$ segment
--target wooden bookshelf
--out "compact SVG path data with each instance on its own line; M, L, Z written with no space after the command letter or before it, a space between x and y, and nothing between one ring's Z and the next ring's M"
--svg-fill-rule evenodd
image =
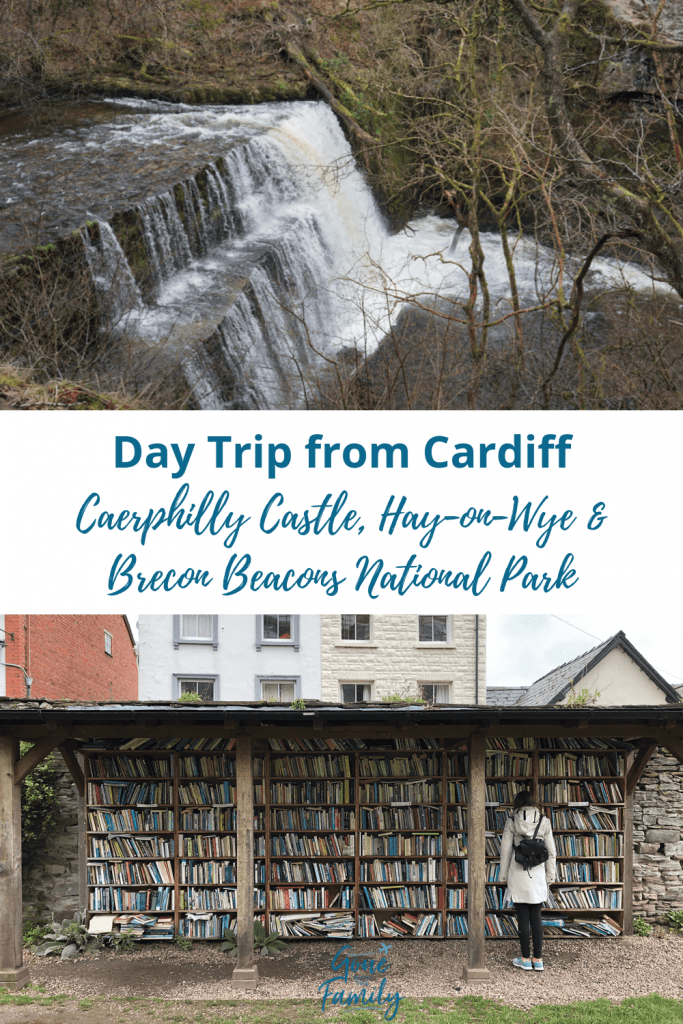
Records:
M337 740L333 748L323 740L272 740L253 756L254 825L253 829L254 915L269 930L282 930L286 938L371 937L467 937L469 770L467 751L457 739L398 739L381 741ZM220 939L237 921L237 873L236 780L234 740L214 741L167 741L177 747L134 750L85 749L88 913L134 913L134 909L109 909L111 904L139 902L142 914L172 916L174 934L199 939ZM552 819L558 850L558 880L551 890L561 907L551 913L566 920L612 918L622 929L630 900L628 813L625 780L627 749L586 747L563 748L557 740L487 740L484 814L486 937L497 938L516 934L515 912L501 903L504 889L496 880L501 835L516 791L526 785L543 798L544 812ZM327 915L327 931L293 935L292 914ZM589 817L587 806L569 806L591 802L618 813ZM602 900L620 903L617 908L593 906Z

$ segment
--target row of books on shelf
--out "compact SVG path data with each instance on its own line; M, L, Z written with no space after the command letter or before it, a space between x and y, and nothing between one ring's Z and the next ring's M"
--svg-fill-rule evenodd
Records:
M318 756L273 758L270 763L270 778L305 778L352 777L354 773L352 763L347 755L316 755Z
M184 804L207 805L219 805L223 804L234 805L236 798L236 786L228 781L218 782L196 781L198 782L178 782L178 793L179 801ZM255 802L263 804L263 787L255 784Z
M604 860L599 861L584 861L558 862L556 869L556 882L620 882L622 879L621 866L619 862Z
M139 858L172 858L174 854L174 840L156 837L137 837L118 835L112 837L102 838L95 836L88 837L87 846L87 858L110 859Z
M88 763L88 775L105 779L132 778L169 778L173 776L171 760L166 758L134 757L126 755L112 756L89 756Z
M575 754L538 754L538 773L539 777L550 776L566 776L571 777L584 776L589 777L622 775L624 770L624 758L621 754L603 755L597 755Z
M271 888L269 895L269 906L271 910L302 910L307 911L325 909L329 907L338 906L345 909L354 908L354 889L349 886L344 886L337 893L333 894L327 888L311 888L303 887L285 887Z
M437 914L414 914L404 913L395 915L386 919L377 919L373 914L360 914L358 922L358 938L382 937L393 938L440 936L442 933L441 915Z
M174 828L174 813L170 810L163 810L139 809L132 809L88 811L88 830L94 832L172 832Z
M118 745L118 750L223 750L228 751L234 749L235 743L235 738L176 738L168 739L146 738L133 738ZM106 745L109 741L103 740L102 743Z
M596 833L592 835L559 835L555 837L557 855L561 857L624 857L624 839L622 834L610 835Z
M390 908L394 907L410 909L417 908L440 908L442 891L438 885L431 885L411 885L410 887L397 885L377 887L363 885L359 887L360 908Z
M354 915L339 912L332 912L319 915L312 913L273 914L269 916L270 930L285 938L312 938L316 937L333 938L352 938L354 933L355 925Z
M571 783L564 780L556 783L539 783L538 790L538 798L542 803L557 804L567 804L584 802L609 804L623 802L623 795L621 789L617 783L606 783L602 781L589 781L583 780L578 783Z
M444 747L444 740L435 737L367 740L356 738L321 738L268 739L270 749L274 751L310 752L336 750L345 751L368 750L436 750ZM91 741L87 748L111 751L207 751L211 750L230 751L235 747L235 738L160 738L138 737L121 742L105 739ZM560 737L487 737L488 750L629 750L632 746L621 741L594 738Z
M90 889L88 900L88 910L109 912L116 911L168 911L174 909L174 891L172 887L167 886L138 891L109 886Z
M130 783L106 780L99 783L89 782L87 786L87 802L92 805L173 804L173 789L171 784L167 782L149 783L150 782Z
M300 862L283 860L271 864L271 881L276 882L305 883L340 883L354 880L354 861L326 861L318 862L311 860Z
M442 775L443 769L441 754L423 755L414 754L409 757L384 758L363 756L358 757L359 777L364 778L393 777L425 777ZM459 774L463 766L458 764L458 759L451 757L449 761L449 774Z
M166 860L151 862L123 861L107 862L100 864L88 862L86 872L88 885L121 885L174 884L174 878L172 862Z
M283 856L338 857L353 856L355 852L355 836L351 834L345 834L321 836L305 836L295 833L288 833L271 837L271 856Z
M338 781L315 781L295 783L270 783L270 798L272 803L279 804L343 804L354 803L354 782L348 779ZM255 802L263 804L263 787L255 785Z
M398 860L384 861L377 859L370 862L362 862L360 866L360 881L387 882L435 882L441 880L441 859L429 858L425 860L418 861Z
M544 806L544 811L549 818L553 829L568 831L591 831L595 830L622 831L622 808L616 808L609 810L605 808L580 808L558 809Z
M623 905L623 888L561 888L555 887L549 891L547 907L567 910L578 909L621 909Z
M207 778L234 777L236 773L235 760L224 755L214 755L210 757L180 757L179 762L180 777L203 777ZM263 768L263 759L254 759L253 768L254 774L262 774Z
M236 888L197 888L187 887L179 890L179 910L184 911L196 911L237 910L237 897ZM254 887L254 909L266 909L265 889L261 889Z

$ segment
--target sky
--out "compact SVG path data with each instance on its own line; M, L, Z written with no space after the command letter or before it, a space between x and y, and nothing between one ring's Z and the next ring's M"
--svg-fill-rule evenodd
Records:
M585 652L621 630L642 655L673 686L683 685L683 665L680 654L680 614L676 615L672 611L671 615L639 614L570 615L561 617L550 615L487 615L487 686L528 686L554 668Z

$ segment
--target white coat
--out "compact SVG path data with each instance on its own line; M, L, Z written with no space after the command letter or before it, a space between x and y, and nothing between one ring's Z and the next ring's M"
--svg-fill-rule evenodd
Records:
M525 807L518 810L507 819L502 837L499 881L508 885L510 899L515 903L539 904L545 902L548 896L548 884L554 882L556 869L556 848L549 819L544 816L536 838L543 840L549 855L547 861L528 870L514 859L514 849L524 836L532 837L540 818L540 812L534 807Z

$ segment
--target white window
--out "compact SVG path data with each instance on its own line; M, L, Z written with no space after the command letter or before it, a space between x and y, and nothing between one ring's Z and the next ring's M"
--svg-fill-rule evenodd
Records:
M190 693L195 693L199 695L203 701L213 701L215 698L215 678L184 678L179 678L179 685L180 695Z
M419 616L419 641L433 643L447 643L448 637L448 616Z
M367 683L340 683L340 694L341 702L346 703L357 703L371 700L371 684Z
M450 684L418 683L419 694L422 698L430 703L437 704L445 704L450 703Z
M180 618L180 639L185 640L211 640L213 636L212 615L182 615Z
M352 641L369 641L370 637L370 615L341 615L341 640Z
M261 684L262 696L263 700L275 702L287 702L291 703L295 698L296 683L291 680L262 680Z
M113 643L113 635L104 629L104 646L105 654L113 657L113 651L112 647Z
M293 639L292 630L292 616L288 615L263 615L263 640L280 641L290 641Z

